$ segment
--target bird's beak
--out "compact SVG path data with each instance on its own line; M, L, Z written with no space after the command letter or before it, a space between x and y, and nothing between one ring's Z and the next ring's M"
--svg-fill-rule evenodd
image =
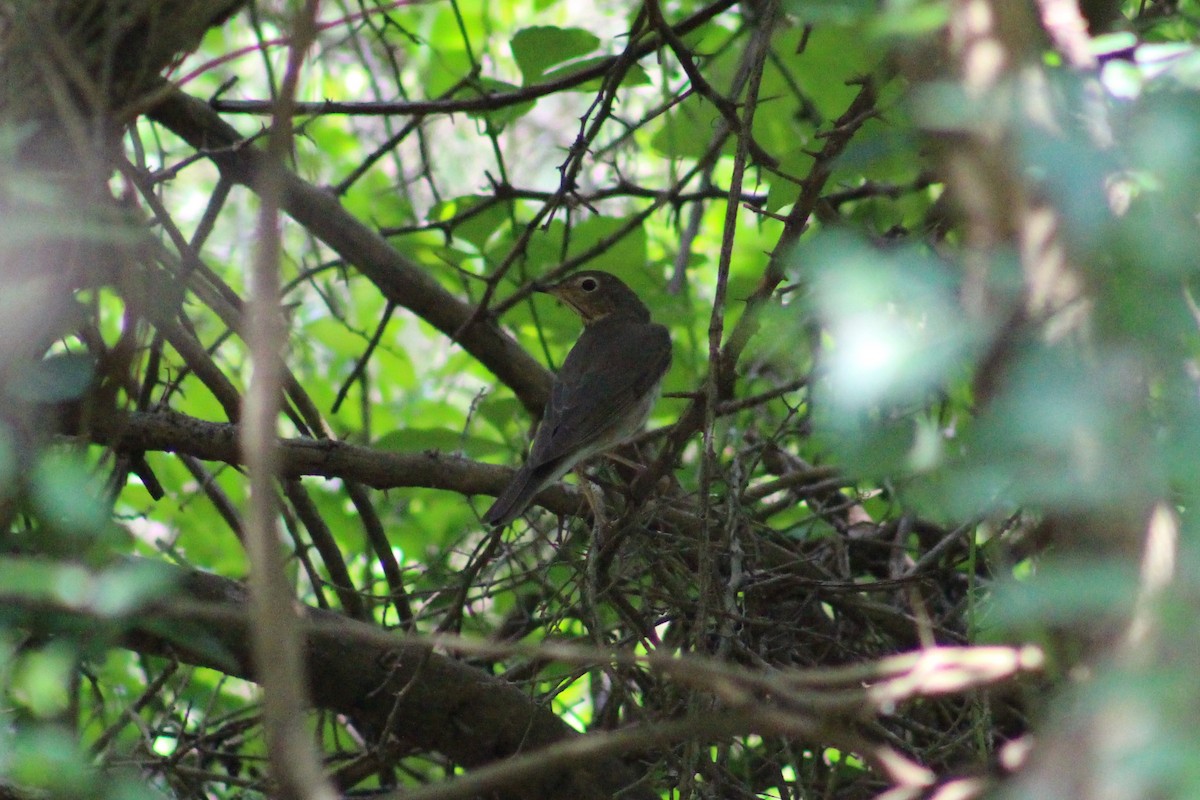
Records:
M553 296L561 303L569 308L586 320L588 316L583 309L581 309L576 301L575 294L571 291L571 287L563 283L547 284L535 283L534 287L535 291Z
M568 302L566 297L563 292L565 286L561 283L548 283L534 282L534 291L556 297L561 302Z

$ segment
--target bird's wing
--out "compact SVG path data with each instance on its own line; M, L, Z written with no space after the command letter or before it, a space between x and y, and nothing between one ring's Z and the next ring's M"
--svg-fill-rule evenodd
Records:
M622 322L611 329L601 322L587 328L567 357L552 386L551 394L528 461L533 467L565 459L604 439L606 433L621 427L630 414L637 414L639 402L660 382L671 362L671 341L666 328L659 324Z

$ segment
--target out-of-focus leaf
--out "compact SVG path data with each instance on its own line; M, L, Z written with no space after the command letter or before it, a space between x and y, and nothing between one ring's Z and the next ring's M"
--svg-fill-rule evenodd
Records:
M562 28L550 26L537 26L518 30L511 40L512 53L522 73L525 85L536 83L553 67L589 54L596 50L600 43L599 39L589 31L578 28Z
M70 676L76 665L77 657L71 649L62 645L52 645L42 649L31 650L20 656L15 666L11 690L13 698L37 717L46 718L62 713L68 706Z
M909 37L924 36L935 32L945 25L950 13L949 4L943 0L900 0L890 3L870 20L869 31L875 37Z
M1119 617L1131 608L1137 593L1137 573L1128 566L1111 561L1082 562L1073 561L1068 563L1048 563L1040 565L1035 575L1024 581L1009 580L998 586L994 597L988 604L987 616L991 623L1009 628L1024 628L1028 626L1067 625L1106 616Z
M558 80L589 69L594 66L607 60L609 56L597 56L579 60L550 71L543 76L543 80L547 82ZM623 88L649 85L650 79L645 70L637 63L629 65L619 85ZM572 91L581 92L593 92L600 88L605 78L595 78L570 87Z
M1158 78L1193 90L1200 85L1200 52L1194 44L1186 43L1163 43L1161 44L1144 44L1136 48L1134 55L1136 63L1147 80L1154 81Z
M497 132L501 130L510 123L528 113L534 106L533 100L519 103L500 104L493 110L480 110L468 112L468 116L474 119L487 120ZM480 78L473 85L475 95L481 97L490 97L498 95L506 95L518 91L519 87L506 82L490 78Z
M106 569L92 571L79 564L24 558L7 558L0 561L0 595L42 599L47 602L107 617L120 617L151 601L163 598L171 584L170 571L161 565L150 562L119 563Z
M956 295L957 279L946 265L914 248L877 249L847 236L829 235L797 253L796 260L812 277L812 303L830 335L825 370L828 402L852 415L879 405L912 402L946 380L980 342L982 332L964 318Z
M877 12L877 4L872 0L784 0L782 6L785 11L808 23L823 23L846 24L861 20Z
M63 536L62 546L77 546L84 549L90 539L102 533L109 523L109 508L96 481L79 458L73 455L50 452L41 459L34 472L32 481L34 505L47 527Z
M95 612L107 616L122 616L128 614L150 602L160 600L166 596L173 585L173 572L164 565L143 561L118 563L101 571L98 575L91 605Z
M386 434L375 441L374 446L379 449L397 452L437 452L449 454L463 453L473 458L477 458L501 454L507 449L497 442L476 436L465 435L460 431L450 429L408 427Z
M41 725L23 729L12 738L7 757L0 756L0 775L24 789L49 792L58 797L80 797L89 792L93 779L93 772L73 733L58 725Z
M94 358L85 353L63 353L53 355L34 363L14 376L7 389L15 397L30 403L53 403L80 398L91 383L95 370Z
M1014 358L1004 388L952 447L959 454L925 484L914 487L917 501L932 514L957 518L984 510L1010 510L1023 506L1085 512L1114 504L1134 502L1165 477L1154 461L1154 451L1145 445L1147 434L1133 398L1138 371L1132 355L1110 354L1104 370L1094 370L1092 366L1053 348L1035 348Z

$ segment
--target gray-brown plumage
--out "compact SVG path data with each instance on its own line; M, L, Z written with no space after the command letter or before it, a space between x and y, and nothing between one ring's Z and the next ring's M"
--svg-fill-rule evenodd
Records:
M666 327L652 322L647 308L632 290L612 274L586 270L542 290L557 297L581 316L585 328L555 377L548 402L527 461L483 516L485 524L506 525L522 513L539 491L563 476L581 461L616 447L641 430L659 394L661 382L671 362L671 341Z

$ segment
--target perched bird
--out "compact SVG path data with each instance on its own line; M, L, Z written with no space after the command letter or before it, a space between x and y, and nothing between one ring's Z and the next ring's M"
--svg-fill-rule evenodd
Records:
M553 295L581 316L585 328L556 375L545 411L527 460L483 516L484 523L499 526L508 524L523 512L535 495L587 458L612 449L639 432L659 395L661 381L671 362L671 341L666 327L652 322L648 308L628 286L609 272L583 271L540 291Z

